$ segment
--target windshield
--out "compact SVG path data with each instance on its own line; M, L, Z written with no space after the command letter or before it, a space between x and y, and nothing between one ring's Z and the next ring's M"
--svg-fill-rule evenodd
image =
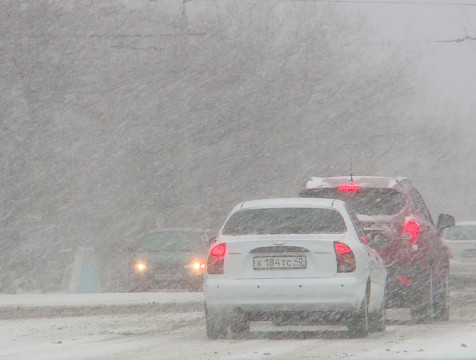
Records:
M406 199L404 195L397 191L392 189L383 188L366 188L360 187L359 192L342 192L335 188L327 189L312 189L303 191L300 196L303 197L329 198L334 199L338 199L344 201L352 207L357 214L366 215L394 215L399 213L404 207L406 203Z
M138 250L141 252L162 252L160 251L168 252L204 250L203 236L199 233L189 232L153 232L145 235L145 236Z
M454 227L447 229L445 233L445 239L450 240L476 240L476 225L458 225Z
M278 234L327 234L344 233L346 230L345 222L339 212L331 209L299 208L271 208L267 209L256 209L240 211L233 214L224 227L222 233L225 235L255 235Z

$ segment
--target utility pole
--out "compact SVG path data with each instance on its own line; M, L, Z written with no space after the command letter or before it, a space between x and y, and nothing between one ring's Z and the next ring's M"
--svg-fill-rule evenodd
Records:
M182 7L180 19L180 24L186 31L188 28L188 18L186 8L186 3L192 0L183 0L182 3Z

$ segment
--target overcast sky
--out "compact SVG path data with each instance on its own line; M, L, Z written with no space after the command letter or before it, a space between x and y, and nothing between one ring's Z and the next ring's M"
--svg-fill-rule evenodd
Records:
M476 1L473 6L451 5L441 5L443 1L422 0L413 2L426 4L391 4L362 3L358 4L341 3L337 6L348 16L355 17L362 17L364 26L368 31L370 38L369 50L377 54L392 52L402 55L416 64L421 76L417 83L428 90L428 102L438 111L447 111L459 125L464 125L468 126L475 121L476 113L476 40L467 39L463 41L450 42L454 40L460 40L468 36L476 39ZM464 1L446 0L446 4L452 3L457 4Z

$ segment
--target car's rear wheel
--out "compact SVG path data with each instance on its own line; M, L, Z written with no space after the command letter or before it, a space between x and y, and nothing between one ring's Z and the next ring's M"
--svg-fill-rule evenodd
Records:
M348 333L349 337L354 338L363 338L367 336L369 332L369 324L368 301L368 295L366 294L360 308L359 312L353 316L347 324L348 328Z
M376 313L373 313L369 314L369 322L368 329L369 327L369 332L384 332L386 328L386 317L385 302L385 298L384 298L381 309Z
M207 337L211 339L215 339L224 338L227 336L227 330L228 324L219 313L209 312L207 308L205 308L206 322L206 329Z
M437 321L449 321L450 311L449 286L448 287L449 279L449 268L445 268L443 277L437 282L435 282L434 301L434 310L433 319Z
M412 294L412 302L410 308L411 321L415 323L421 323L430 322L433 318L434 309L433 308L433 295L434 291L433 278L431 271L421 281L414 284L414 288Z
M239 312L241 313L239 313L234 314L234 315L230 321L230 326L229 328L232 335L241 337L242 336L246 335L250 330L250 322L249 318L246 313Z

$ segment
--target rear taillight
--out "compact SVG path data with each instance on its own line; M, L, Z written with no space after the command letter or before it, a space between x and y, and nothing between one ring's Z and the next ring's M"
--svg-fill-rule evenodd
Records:
M211 249L210 254L211 255L216 258L223 258L226 252L226 245L225 243L221 243L216 245Z
M413 282L411 278L407 276L401 275L397 275L396 277L399 282L403 284L408 286L413 285Z
M410 243L415 245L418 241L420 226L417 221L411 220L407 222L406 222L403 228L403 232L409 235L410 237Z
M210 251L208 258L207 266L207 270L208 274L224 274L224 260L226 252L226 243L219 243L214 246Z
M343 243L338 242L334 242L334 247L336 256L337 266L337 273L347 273L352 272L356 270L356 264L355 257L350 247Z
M338 186L338 190L341 192L358 192L360 188L359 185L340 185L342 186Z

